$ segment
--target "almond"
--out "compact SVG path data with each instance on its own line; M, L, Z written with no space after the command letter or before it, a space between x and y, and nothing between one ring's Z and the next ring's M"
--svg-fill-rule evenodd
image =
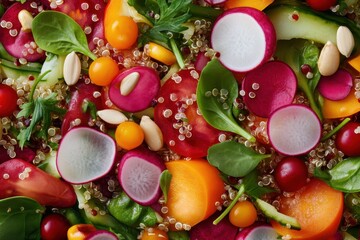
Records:
M145 139L145 141L151 150L156 151L160 150L163 146L163 136L161 131L157 124L149 117L147 116L142 116L140 123L140 127L141 127L144 133Z
M24 9L18 13L18 19L22 27L21 30L25 32L30 32L32 29L32 23L34 18L33 18L32 14L28 11Z
M348 58L351 54L354 48L355 44L354 37L351 31L345 26L340 26L337 31L337 46L341 54Z
M333 42L328 41L323 47L320 53L320 55L317 63L320 74L324 76L328 76L332 75L338 70L340 63L340 53L337 47Z
M137 72L133 72L126 76L121 82L120 87L120 91L121 95L126 96L130 94L137 84L139 80L140 76L141 75Z
M66 56L64 63L63 71L64 79L67 85L71 86L76 84L78 82L81 72L81 63L79 58L75 52L73 51Z
M110 124L117 125L128 120L128 118L121 112L114 109L106 109L98 111L97 110L97 114L101 120L102 119L105 122Z

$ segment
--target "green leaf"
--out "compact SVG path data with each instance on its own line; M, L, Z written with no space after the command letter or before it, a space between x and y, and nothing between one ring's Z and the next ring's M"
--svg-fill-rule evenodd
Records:
M168 234L169 240L190 240L190 237L188 231L169 231Z
M232 141L221 142L210 147L208 151L208 160L210 164L218 168L222 172L230 176L237 177L243 177L249 173L256 168L260 161L271 156L272 155L268 155L260 154L253 150L240 143Z
M87 39L85 34L79 25L70 17L60 12L54 11L43 11L36 16L33 21L32 26L32 31L35 41L40 48L46 51L59 55L66 55L73 51L82 53L82 54L86 55L95 61L96 57L89 49Z
M45 210L44 207L34 200L30 198L16 196L18 197L12 197L0 200L0 239L40 239L40 225L42 214Z
M160 178L160 187L163 193L165 202L166 204L168 197L168 192L170 185L172 177L171 173L168 170L164 170L161 175Z
M313 76L311 79L308 79L308 84L310 88L310 90L314 93L320 79L321 75L318 69L317 64L320 53L319 49L315 44L308 41L304 44L303 50L302 48L302 53L300 61L300 65L301 67L304 63L310 66L312 70Z
M216 59L210 61L203 70L200 77L196 93L198 106L205 120L212 126L220 130L232 132L240 135L250 141L255 142L255 138L239 126L232 114L232 106L235 100L238 96L238 85L236 80L232 73L227 69Z
M84 100L84 101L82 105L82 112L84 113L89 112L92 119L96 119L97 115L97 110L96 105L92 102L88 100Z
M245 187L245 190L246 194L254 198L259 198L263 196L265 194L274 192L276 191L272 188L267 187L258 185L258 174L256 170L254 170L243 178L242 180Z

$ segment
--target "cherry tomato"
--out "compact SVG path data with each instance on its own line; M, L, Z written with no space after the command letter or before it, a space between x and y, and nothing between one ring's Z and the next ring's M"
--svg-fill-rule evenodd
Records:
M138 35L138 27L136 23L131 17L125 16L117 16L119 17L115 18L108 22L108 25L105 25L105 37L110 44L114 47L118 49L128 49L136 43Z
M233 208L231 210L229 214L229 219L231 223L235 226L243 228L243 227L247 227L251 225L256 221L257 217L257 212L255 207L253 203L249 201L240 201L242 202L237 202Z
M15 90L9 86L2 84L0 84L0 117L4 117L9 116L17 109L17 104L18 96Z
M334 6L337 2L337 0L306 0L307 3L312 9L320 11L325 11L330 9L330 7Z
M89 68L89 76L91 80L95 85L104 86L108 86L111 82L118 74L120 72L117 63L112 58L108 57L100 57L98 58L92 62Z
M71 226L69 222L63 215L59 214L51 214L44 217L41 223L41 238L44 240L67 240L67 232L70 227Z
M277 184L281 190L289 192L293 192L299 189L304 186L307 182L307 177L308 171L304 161L296 157L285 157L280 161L276 167L274 176Z
M151 230L149 229L145 229L143 232L141 236L141 240L168 240L168 236L167 233L161 230L155 228L151 228Z
M360 123L354 122L349 122L337 133L335 143L338 150L342 151L345 155L350 156L360 156Z
M123 148L127 150L130 150L135 148L141 145L144 139L144 133L142 129L139 124L130 121L126 121L118 125L115 132L115 138L118 145Z
M183 70L177 73L179 76L176 80L170 79L161 87L158 96L158 102L154 110L154 120L163 133L164 141L172 151L183 156L188 157L197 158L206 156L208 148L214 144L219 142L219 136L224 133L212 127L211 127L199 113L198 107L196 101L196 95L197 80L191 76L190 70Z

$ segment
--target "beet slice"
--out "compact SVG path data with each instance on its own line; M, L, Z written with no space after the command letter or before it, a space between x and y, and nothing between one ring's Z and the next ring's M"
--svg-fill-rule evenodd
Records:
M6 11L2 17L0 21L0 41L3 45L7 52L11 55L16 58L23 58L30 62L34 62L45 58L45 52L38 47L35 42L31 31L29 32L21 30L21 25L18 19L18 15L21 10L26 10L34 16L38 14L40 7L36 8L30 7L38 3L35 1L27 1L26 3L22 4L18 2L11 5Z
M353 80L352 76L347 70L343 69L339 69L336 73L330 76L322 76L319 81L318 86L318 90L321 95L326 98L334 101L341 100L347 97L351 91L351 89L353 85Z
M290 104L294 99L297 87L297 79L295 74L291 68L286 63L279 61L270 61L246 74L242 83L242 89L245 95L243 97L245 104L250 111L257 116L266 118L269 117L272 112L281 107Z

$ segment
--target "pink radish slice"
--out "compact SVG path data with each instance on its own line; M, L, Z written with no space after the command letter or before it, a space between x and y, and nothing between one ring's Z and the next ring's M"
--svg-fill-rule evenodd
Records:
M204 52L200 52L197 56L194 64L195 69L199 72L201 72L206 65L210 60L210 58L205 56L205 53Z
M347 97L349 94L353 85L353 80L352 76L347 70L343 69L339 69L336 73L330 76L322 76L319 81L318 86L318 90L321 95L326 98L334 101L341 100Z
M119 108L125 111L132 112L136 112L141 111L151 106L152 103L160 88L160 79L154 69L148 67L138 66L139 67L134 67L119 74L112 82L110 86L109 93L110 100ZM127 78L131 74L139 74L138 81L132 91L127 95L121 94L120 89L123 80Z
M80 127L71 130L64 136L60 144L57 155L57 162L56 162L58 171L64 180L73 184L80 184L90 182L99 178L107 174L113 166L117 150L115 141L109 136L103 133L93 129L85 127Z
M33 1L27 1L26 3L22 4L18 2L11 5L4 14L1 19L0 30L0 41L3 45L7 52L11 55L16 58L23 58L30 62L34 62L39 60L44 59L45 55L44 51L38 48L34 41L34 39L31 31L29 32L21 30L22 27L19 21L18 16L19 12L24 9L34 15L38 14L38 8L33 8L30 6Z
M262 224L255 224L255 225L242 229L238 234L235 239L236 240L274 240L279 238L279 236L277 233L271 226Z
M246 94L243 97L245 105L254 114L260 117L268 118L273 111L292 102L295 96L297 87L297 78L293 71L286 63L278 61L270 61L247 73L244 78L242 84L242 88Z
M220 4L226 2L226 0L206 0L204 1L211 5L215 5Z
M85 240L118 240L117 236L113 233L109 231L103 230L99 230L92 232L87 236L86 236Z
M276 32L269 18L262 12L256 9L248 7L240 7L225 11L223 14L218 17L212 30L211 37L212 48L220 54L219 60L222 62L224 66L235 72L246 72L251 70L270 59L275 51L276 43Z
M277 151L285 155L293 156L306 153L315 147L319 142L321 135L321 124L315 112L306 106L293 104L295 105L288 105L275 110L271 115L268 121L267 130L270 142Z
M161 194L160 183L160 176L163 170L165 170L165 166L161 158L155 153L147 149L143 148L138 148L130 151L125 154L122 159L120 165L118 169L118 179L123 189L130 198L136 202L143 205L150 205L155 203L159 198Z

